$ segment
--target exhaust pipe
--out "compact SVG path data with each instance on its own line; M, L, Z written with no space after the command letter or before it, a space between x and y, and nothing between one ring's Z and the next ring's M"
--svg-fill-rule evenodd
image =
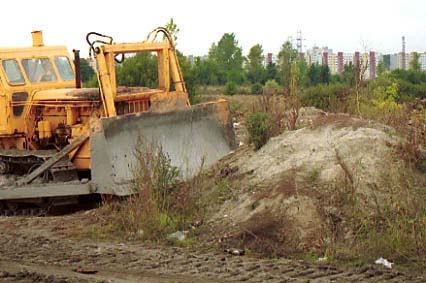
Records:
M42 31L35 31L31 32L32 35L33 47L40 47L44 46L43 40L43 36Z
M77 50L73 49L74 57L75 75L75 87L77 88L81 88L81 78L80 61L80 50Z

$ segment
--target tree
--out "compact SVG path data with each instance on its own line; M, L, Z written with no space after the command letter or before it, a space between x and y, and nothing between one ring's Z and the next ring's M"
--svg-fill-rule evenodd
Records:
M413 52L412 55L412 59L409 63L409 65L410 69L415 71L419 71L421 70L421 66L419 62L419 54L417 52Z
M311 64L308 69L307 74L310 87L311 86L316 86L320 81L320 67L317 63L315 64Z
M342 76L343 76L343 81L349 86L353 86L355 83L355 72L354 65L350 62L349 64L345 64L344 69Z
M117 81L118 85L133 86L143 86L147 87L156 88L158 85L157 57L149 53L139 53L134 56L128 58L122 63L117 65Z
M271 80L280 81L279 78L278 73L278 69L276 64L274 63L270 63L268 64L267 64L265 72L265 81Z
M365 75L368 67L369 61L367 56L364 56L360 58L355 63L354 73L355 91L356 106L359 117L362 117L361 108L360 109L361 103L361 98L364 88ZM366 46L363 50L367 50Z
M330 82L330 70L328 65L321 65L319 74L320 82L324 84L329 84Z
M83 58L80 58L80 70L81 78L83 82L88 82L95 74L94 70L93 69L89 64L88 60Z
M386 72L386 68L385 65L384 60L380 60L377 67L377 72L378 76L379 76L384 73Z
M295 50L290 42L291 41L286 41L282 46L278 56L280 64L281 72L281 76L282 80L281 81L284 87L286 93L290 94L291 77L291 73L292 65L295 64L298 57L298 54L296 48Z
M208 59L211 60L214 65L216 65L217 71L218 81L221 85L228 81L233 81L236 83L242 83L243 79L243 63L242 48L238 46L238 42L235 37L235 33L225 33L217 44L212 45L209 51Z
M309 78L308 77L308 67L307 63L304 59L300 58L296 61L298 73L298 85L304 86L308 85Z
M169 32L171 35L175 45L177 45L177 35L180 30L175 23L173 19L174 18L170 18L169 22L165 25L165 27ZM163 39L165 39L164 37Z
M385 70L390 70L390 54L387 54L383 55L382 59Z
M263 65L263 62L264 58L262 46L259 44L257 44L252 47L251 48L247 57L247 66L248 80L252 83L263 83L265 75L265 69Z
M187 57L182 54L179 50L176 50L177 55L180 67L184 77L186 89L187 89L190 101L195 104L196 103L197 91L198 82L197 77L197 70L195 66L189 61Z
M182 54L179 50L176 50L176 54L178 58L179 64L185 80L185 85L189 95L191 102L195 103L196 92L197 88L197 79L196 68L189 61L187 57ZM165 26L168 31L172 37L175 47L177 44L177 35L180 30L177 26L172 17L169 21Z

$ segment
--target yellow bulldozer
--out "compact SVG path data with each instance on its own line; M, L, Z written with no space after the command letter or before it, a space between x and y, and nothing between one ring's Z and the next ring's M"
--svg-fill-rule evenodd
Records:
M173 41L165 28L158 28L149 33L144 41L132 43L115 43L112 37L93 32L86 35L98 80L99 88L81 88L79 51L75 51L74 65L65 46L44 46L42 31L32 32L33 46L22 48L0 48L0 213L12 214L21 213L34 213L49 206L75 203L93 195L106 194L124 196L132 194L133 169L138 164L134 154L141 141L158 143L169 156L172 164L191 177L202 162L208 167L236 147L228 101L221 100L191 106ZM157 88L119 86L116 77L116 67L128 58L144 51L155 55L158 63L158 84Z

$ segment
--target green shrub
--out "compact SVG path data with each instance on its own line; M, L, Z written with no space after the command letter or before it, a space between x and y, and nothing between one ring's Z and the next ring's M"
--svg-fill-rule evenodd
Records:
M268 140L270 136L271 125L270 120L268 114L261 112L258 112L251 114L247 117L246 121L246 125L249 135L249 141L255 145L256 150L260 149L264 145L265 145Z
M225 86L224 93L225 95L229 95L231 96L235 94L236 94L237 90L238 87L236 83L232 81L228 81Z
M96 75L94 75L88 80L83 82L83 87L90 88L97 88L99 87L98 80Z
M279 85L275 80L268 80L263 88L263 90L264 94L269 95L273 95L277 94L280 90L280 86Z
M263 90L263 88L262 84L258 83L256 83L252 85L251 90L251 94L261 94Z
M346 99L350 94L350 89L346 85L339 83L334 84L320 84L316 86L308 88L301 97L301 101L303 106L311 106L327 111L335 112L342 109L338 109L340 104L344 104Z

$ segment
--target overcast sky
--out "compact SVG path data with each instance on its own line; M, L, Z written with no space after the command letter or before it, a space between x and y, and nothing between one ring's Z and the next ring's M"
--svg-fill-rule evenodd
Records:
M65 45L70 49L81 49L83 56L87 55L86 32L95 31L113 36L116 42L142 41L149 31L158 26L163 26L172 16L180 29L178 36L178 47L184 54L205 55L213 42L217 42L225 32L234 32L245 55L250 47L258 43L262 44L265 52L277 53L282 43L290 36L296 38L297 30L301 30L304 38L304 49L316 46L327 46L335 51L352 52L356 50L364 51L362 46L385 53L392 53L401 51L401 36L406 35L407 51L426 52L426 0L394 0L390 1L368 0L349 1L341 0L308 1L304 0L281 1L263 0L218 0L200 1L168 0L135 1L125 0L114 1L78 0L69 1L51 0L7 0L1 2L0 29L0 47L20 46L31 45L31 30L43 30L45 45Z

